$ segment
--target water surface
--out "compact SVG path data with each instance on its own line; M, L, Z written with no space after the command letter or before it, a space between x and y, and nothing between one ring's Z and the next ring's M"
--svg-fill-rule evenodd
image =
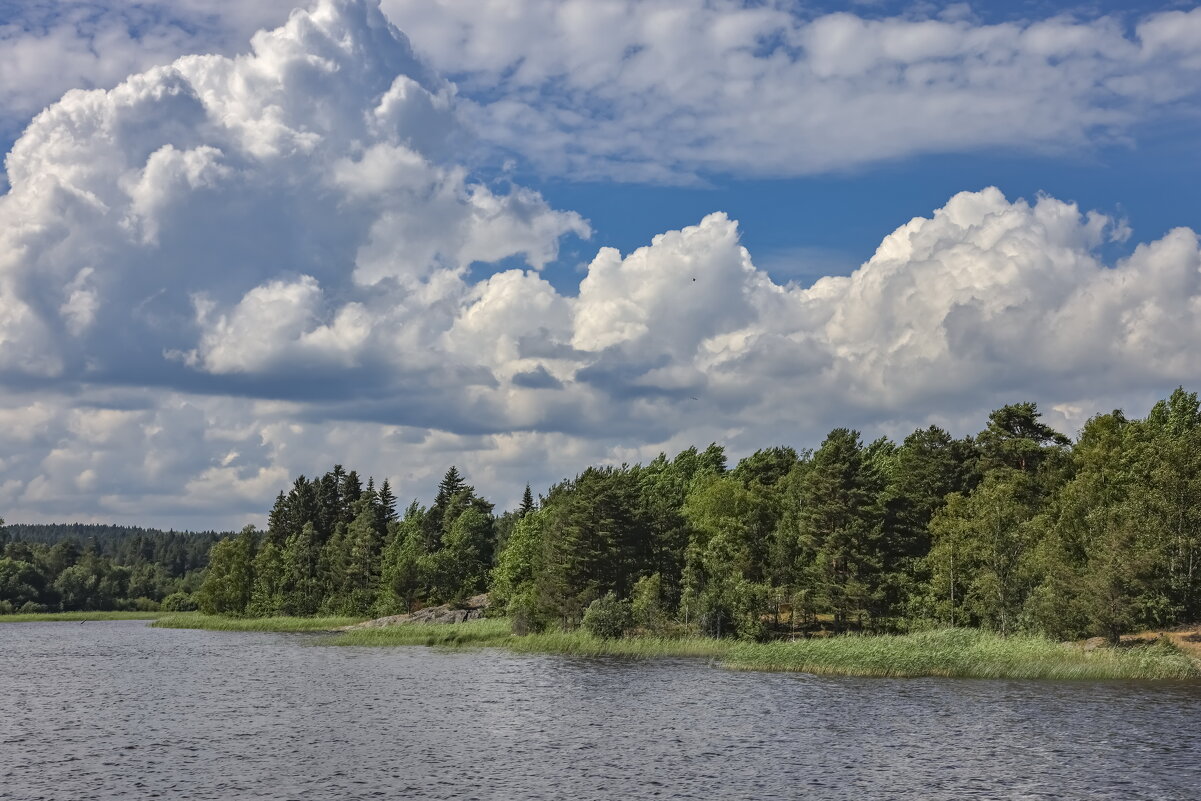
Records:
M46 799L573 799L928 799L1087 799L1194 801L1201 796L1201 683L1091 683L922 679L892 680L726 672L689 660L636 661L513 655L500 650L444 651L421 648L361 649L316 646L312 635L152 629L140 621L0 625L0 799L19 801Z

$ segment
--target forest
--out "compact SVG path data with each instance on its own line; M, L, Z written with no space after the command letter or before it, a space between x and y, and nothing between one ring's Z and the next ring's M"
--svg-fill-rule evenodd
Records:
M643 464L588 468L535 498L528 485L520 507L497 515L454 466L447 470L429 507L414 501L400 510L391 488L338 466L318 478L299 477L274 503L265 532L252 527L216 543L195 603L206 613L232 616L387 615L490 593L490 614L506 616L516 632L585 627L597 633L701 634L756 640L812 631L903 632L951 626L985 628L1002 634L1036 632L1062 639L1098 634L1115 640L1123 631L1201 620L1201 412L1196 394L1179 388L1139 420L1115 411L1090 418L1074 443L1044 423L1034 402L1007 405L991 413L979 434L958 439L936 426L915 431L898 443L884 437L864 444L857 431L837 427L812 451L779 446L759 450L730 467L722 447L693 448Z
M184 611L195 608L194 594L199 588L212 546L226 534L215 532L171 532L135 527L88 524L15 524L4 526L0 520L0 614L118 610L141 611Z

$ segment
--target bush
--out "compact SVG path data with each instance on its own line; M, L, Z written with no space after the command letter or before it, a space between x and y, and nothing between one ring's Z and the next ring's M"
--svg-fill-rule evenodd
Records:
M585 611L582 622L583 627L596 637L604 639L614 639L622 637L634 624L633 614L630 602L626 600L620 600L611 592L606 595L593 601Z
M508 607L508 615L510 619L512 633L522 636L529 634L543 632L546 628L546 622L543 616L539 614L536 593L532 587L527 587L524 591L510 599Z
M655 573L650 576L646 576L638 580L633 589L631 605L635 623L650 633L659 634L668 627L669 619L662 602L662 585L660 573Z
M44 613L48 611L46 606L32 601L27 601L19 608L18 612L22 614L31 614Z
M177 592L169 595L164 598L161 604L162 611L179 612L195 611L198 607L193 594L181 592Z
M0 600L0 614L11 614L15 612L15 608L11 602L7 600Z
M132 600L132 607L134 611L160 611L160 603L146 597L139 597Z

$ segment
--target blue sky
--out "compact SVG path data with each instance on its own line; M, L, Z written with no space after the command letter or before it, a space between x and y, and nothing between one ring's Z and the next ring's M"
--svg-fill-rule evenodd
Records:
M0 227L0 515L11 520L106 520L199 528L259 522L279 487L338 461L392 481L402 497L425 497L451 462L503 506L590 463L636 461L717 440L736 458L774 443L810 448L837 424L895 437L932 422L968 434L999 404L1030 399L1070 435L1094 412L1122 407L1137 415L1178 384L1201 384L1201 249L1197 248L1201 10L1192 4L739 3L727 0L523 0L486 5L403 0L317 0L293 13L294 0L0 3L0 143L8 154Z
M1127 220L1139 241L1157 237L1174 227L1196 225L1201 216L1201 165L1195 129L1180 129L1163 138L1150 131L1134 145L1106 148L1074 158L982 153L918 157L854 172L800 178L741 180L723 175L704 187L653 186L591 182L586 183L546 182L538 186L554 204L579 210L598 230L595 239L627 251L643 245L659 230L684 226L715 209L723 209L742 222L744 243L778 280L808 281L826 274L849 272L871 257L882 233L938 207L949 196L963 189L997 186L1010 198L1032 198L1041 192ZM1135 242L1130 240L1103 249L1111 260L1129 253ZM564 291L576 280L568 277L573 264L562 264Z

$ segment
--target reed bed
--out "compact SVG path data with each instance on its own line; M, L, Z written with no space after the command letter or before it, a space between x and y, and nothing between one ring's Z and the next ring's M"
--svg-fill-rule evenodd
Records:
M419 645L437 647L503 647L519 653L547 653L580 656L618 656L636 658L676 657L715 657L728 650L729 642L699 637L678 638L630 637L615 639L597 638L582 630L543 633L520 636L512 635L510 622L505 619L487 619L454 624L406 624L341 632L325 640L326 644L341 646L390 646Z
M363 618L335 617L288 617L282 616L262 618L234 618L191 612L167 615L157 619L151 626L164 628L200 629L222 631L265 632L286 632L331 631L341 627L361 622Z
M340 646L401 646L414 645L440 647L460 647L506 645L512 639L517 639L512 635L509 621L504 619L485 619L453 624L405 624L383 627L358 629L339 633L321 642L325 644Z
M614 639L597 638L584 631L577 630L569 632L549 632L512 638L506 645L511 650L522 653L548 653L586 657L611 656L645 659L670 657L711 658L720 657L731 649L732 641L693 636L676 638L637 636Z
M152 626L233 631L326 631L332 633L320 643L339 646L503 647L518 653L545 653L586 657L608 656L647 659L671 657L706 658L728 669L873 677L948 677L1001 679L1106 680L1180 680L1201 678L1201 665L1166 640L1147 645L1086 651L1078 645L1057 642L1035 635L1004 636L976 629L943 629L903 635L849 635L782 642L754 643L690 636L675 638L639 636L602 640L582 630L514 635L507 619L484 619L455 624L406 624L339 632L334 630L360 621L352 618L227 618L188 612L160 617Z
M758 644L745 643L734 646L722 660L722 665L730 669L880 677L912 677L927 676L977 678L1084 680L1141 679L1191 679L1201 677L1199 665L1168 642L1125 648L1100 648L1090 652L1070 643L1059 643L1036 635L1001 636L990 632L968 629L946 629L899 636L847 636Z
M73 612L38 613L19 613L0 615L0 623L55 622L112 621L117 620L153 620L170 613L150 611L75 611Z

